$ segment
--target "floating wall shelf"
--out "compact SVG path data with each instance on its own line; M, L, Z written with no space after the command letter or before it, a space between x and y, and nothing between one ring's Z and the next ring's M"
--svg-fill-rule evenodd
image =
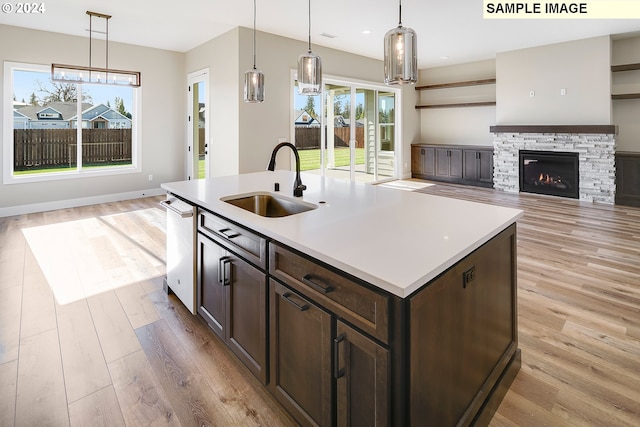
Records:
M453 88L474 86L495 84L497 79L493 78L488 79L482 79L467 81L436 84L419 86L414 89L419 91L424 90L432 90ZM441 104L416 105L415 109L442 108L476 107L483 106L496 106L496 101L481 101L479 102L449 103Z

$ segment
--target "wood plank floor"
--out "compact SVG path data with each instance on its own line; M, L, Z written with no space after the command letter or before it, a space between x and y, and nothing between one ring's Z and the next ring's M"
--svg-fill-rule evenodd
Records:
M292 426L296 424L198 318L191 315L173 295L168 296L161 290L164 273L164 224L158 220L158 197L42 213L0 218L0 426L65 425L89 426L148 425ZM543 196L507 194L488 189L438 184L418 191L426 193L524 209L525 214L518 224L518 284L519 336L523 366L493 419L491 426L639 426L640 418L640 209L594 204ZM60 250L74 254L72 265L47 266L29 228L70 223L83 230L86 238L58 239ZM50 282L57 282L59 271L76 289L76 296L64 294Z

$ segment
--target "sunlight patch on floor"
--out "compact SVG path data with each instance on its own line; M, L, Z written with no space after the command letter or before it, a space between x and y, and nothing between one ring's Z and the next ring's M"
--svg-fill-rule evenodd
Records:
M133 283L151 279L165 272L165 244L157 244L160 237L165 234L166 222L164 210L150 208L136 211L69 221L22 229L23 233L58 303L65 304ZM157 233L155 240L149 233L139 230L146 228L151 233ZM135 226L141 222L148 224L144 227Z
M393 181L385 182L377 185L385 187L403 190L408 191L413 191L424 188L434 185L434 184L421 181L407 180L395 180Z

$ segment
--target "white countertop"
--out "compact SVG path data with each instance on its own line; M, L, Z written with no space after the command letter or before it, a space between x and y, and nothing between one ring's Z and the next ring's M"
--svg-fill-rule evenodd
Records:
M523 214L520 210L470 202L360 183L354 183L302 173L302 181L307 187L301 200L318 205L317 209L281 218L262 217L220 200L228 196L259 191L273 192L275 182L281 183L278 195L291 198L295 172L277 170L208 179L175 182L162 184L162 188L196 204L364 280L403 299L460 260L518 219Z

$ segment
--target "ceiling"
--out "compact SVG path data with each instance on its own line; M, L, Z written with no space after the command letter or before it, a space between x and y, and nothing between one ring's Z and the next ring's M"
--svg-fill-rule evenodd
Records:
M45 13L32 14L0 13L0 24L17 26L88 37L89 17L85 14L86 10L112 15L109 24L109 40L176 51L185 52L237 26L253 27L253 1L190 0L170 1L144 0L60 0L45 3ZM611 34L615 35L640 31L640 20L602 20L584 19L562 20L483 20L483 0L405 0L402 5L404 25L417 31L419 69L493 58L499 52ZM325 46L382 60L384 34L398 24L398 2L391 0L316 0L311 2L311 20L312 44ZM303 0L257 0L257 29L263 31L295 39L306 41L308 36L308 3ZM104 24L104 20L94 18L94 28ZM325 37L323 33L335 36L334 38Z

